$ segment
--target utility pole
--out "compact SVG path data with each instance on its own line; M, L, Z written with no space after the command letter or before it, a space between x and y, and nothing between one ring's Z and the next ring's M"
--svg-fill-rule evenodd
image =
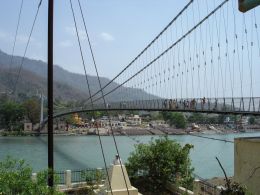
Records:
M54 0L48 0L48 185L49 187L53 187L54 183L54 172L53 143L53 24Z

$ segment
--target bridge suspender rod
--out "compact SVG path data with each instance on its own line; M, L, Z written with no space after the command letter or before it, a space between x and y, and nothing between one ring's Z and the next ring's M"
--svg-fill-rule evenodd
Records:
M40 7L41 7L42 1L43 0L40 0L38 4L37 12L36 12L33 22L30 32L29 37L28 37L26 45L23 56L21 60L21 62L18 69L18 74L14 82L13 88L12 90L12 94L15 94L19 78L20 78L21 73L23 64L25 59L25 54L26 56L27 51L31 38L34 28L38 15Z
M116 90L120 87L122 86L135 77L142 72L147 68L150 66L164 55L167 53L174 47L189 35L202 24L217 11L225 4L230 0L225 0L220 4L206 16L199 22L186 33L170 46L154 59L144 67L141 69L136 73L130 77L122 83L110 91L103 95L106 96L110 94ZM101 99L103 97L98 97L100 98L96 98L93 102L95 102Z
M86 67L85 62L83 55L81 43L79 37L78 29L77 25L74 11L72 3L72 1L70 0L70 5L73 17L74 24L75 26L77 38L79 46L81 57L82 62L84 70L85 78L87 83L88 89L88 90L90 97L92 97L91 94L90 86L87 73L86 71ZM106 174L108 179L109 186L111 190L111 194L113 195L112 187L111 186L111 182L109 177L107 164L104 152L103 145L101 140L100 133L97 125L96 128L98 135L100 145L103 159L105 167ZM92 98L89 100L91 100L92 114L93 118L95 118L95 114L93 102ZM79 0L78 3L80 4Z
M89 36L85 20L82 10L81 3L80 5L80 0L78 0L79 8L80 6L81 15L82 17L85 30L85 32L87 36L88 43L92 58L96 73L97 76L100 89L102 95L103 103L104 104L106 113L109 119L109 123L111 132L113 137L113 140L115 145L116 151L120 158L119 150L118 149L117 142L116 142L113 130L110 117L107 108L106 104L107 106L106 101L104 97L104 94L101 83L100 78L97 67L96 62L93 51ZM125 173L124 173L121 160L119 161L120 165L123 176L127 191L128 195L130 195L130 193L127 185ZM112 189L110 185L111 191L112 194ZM93 106L93 102L92 100L92 104Z
M149 49L162 34L178 19L188 7L192 4L194 0L190 0L178 14L173 18L159 34L143 49L130 63L111 80L105 85L102 87L102 91L103 90L108 86L114 81L124 72L139 58ZM100 90L99 90L91 96L94 97L101 92L101 88ZM87 100L88 101L90 98L87 99Z
M11 77L11 71L13 62L14 52L16 44L18 31L20 23L21 15L23 7L23 4L24 0L22 0L21 2L18 18L18 20L15 33L14 41L12 49L11 57L9 67L9 82L12 82ZM11 83L10 83L11 85L13 84Z

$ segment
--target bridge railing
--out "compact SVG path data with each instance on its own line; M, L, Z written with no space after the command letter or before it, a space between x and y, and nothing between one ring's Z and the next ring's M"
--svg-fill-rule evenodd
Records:
M95 104L93 110L102 110L106 109L117 110L129 110L133 109L138 110L157 110L176 111L199 112L225 113L252 114L260 114L260 97L224 98L208 98L202 97L204 98L193 98L171 99L163 99L141 100L130 101L116 102L109 102L105 105L101 103L102 104ZM71 113L92 110L92 106L88 105L87 106L70 109L66 109L60 110L57 114L67 113Z
M108 103L108 109L131 109L150 110L148 109L155 110L170 110L193 111L199 111L222 112L248 112L255 113L260 112L260 98L256 97L249 98L195 98L173 99L165 99L143 100L130 101L120 102Z

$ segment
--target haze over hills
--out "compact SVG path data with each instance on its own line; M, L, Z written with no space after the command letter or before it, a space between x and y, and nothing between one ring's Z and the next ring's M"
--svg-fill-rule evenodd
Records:
M63 100L84 100L89 96L86 81L84 75L70 72L64 69L57 65L54 65L54 97ZM28 95L33 95L42 92L46 95L47 93L47 64L43 61L26 58L24 60L23 67L20 78L16 89L17 93L24 93ZM11 56L7 54L0 50L0 92L13 88L13 84L16 78L17 78L18 68L20 65L22 57L18 56L14 56L12 66L10 71L9 67ZM120 90L113 92L113 94L106 97L107 101L118 101L122 99L126 101L130 100L134 100L151 96L147 93L140 89L136 89L128 88L127 92L123 92ZM89 75L89 81L92 94L98 90L99 88L97 77ZM109 82L109 79L101 77L101 82L102 86ZM110 86L105 91L105 93L119 84L112 82ZM153 96L152 97L157 98Z

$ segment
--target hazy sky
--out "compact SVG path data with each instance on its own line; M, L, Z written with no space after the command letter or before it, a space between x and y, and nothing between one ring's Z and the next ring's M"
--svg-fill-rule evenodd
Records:
M154 0L88 0L90 1L82 0L82 4L94 50L97 62L101 75L111 78L142 50L154 37L177 13L188 1L166 0L162 1ZM55 32L54 43L55 47L54 54L54 61L55 63L72 72L83 73L82 65L79 53L72 15L70 8L69 0L55 0ZM7 53L11 53L20 4L22 0L1 0L0 5L0 49ZM46 61L47 31L47 0L43 1L29 48L26 56L30 58L39 59ZM15 55L22 55L32 22L34 16L37 8L38 0L24 0L23 10L21 20L20 28L18 32L18 37L17 46L15 50ZM86 42L86 37L83 30L82 24L80 28L81 39ZM73 0L75 9L78 10L77 0ZM77 21L80 21L79 12L77 11ZM89 69L90 74L94 74L92 69Z
M175 92L181 93L184 88L178 85L186 85L186 97L193 97L191 86L195 84L196 96L201 98L200 88L210 89L216 84L215 96L230 96L233 89L235 96L241 96L239 88L243 82L244 96L248 96L251 83L253 87L254 96L260 96L260 79L259 75L260 69L260 32L259 28L260 6L244 14L237 10L237 0L231 0L226 4L204 23L175 47L163 58L151 66L150 70L157 70L151 74L165 75L165 69L171 76L172 80L164 85L165 90L176 84ZM131 61L169 22L190 1L168 0L159 1L155 0L81 0L100 75L111 79ZM69 71L84 74L69 0L55 0L54 62ZM178 39L188 31L212 10L224 0L196 0L149 50L148 55L154 55L152 49L164 49ZM0 5L0 49L7 53L11 53L21 0L1 0ZM46 61L47 47L47 0L43 0L39 15L26 57ZM24 0L24 3L20 27L18 33L15 55L22 56L39 0ZM77 0L72 0L79 28L80 39L82 40L84 56L86 61L88 74L95 75L79 10ZM201 75L196 75L192 82L189 75L183 84L182 77L173 79L176 75L186 72L184 62L190 58L194 61L186 68L192 72L191 66L195 66L194 72L197 73L197 64L207 63L207 70L200 69ZM150 93L157 94L157 90L140 83L152 76L148 69L132 81L127 83L125 87L138 87ZM115 82L121 83L132 74L151 61L146 54L120 77ZM205 49L200 47L195 53L191 54L187 48L200 45L200 39ZM178 61L169 61L165 64L163 60L168 60L178 56ZM234 48L240 55L239 59L233 53ZM195 60L194 54L200 55L199 62ZM162 96L168 93L173 95L172 91L161 92ZM229 64L225 56L227 51L230 58ZM211 46L213 47L213 57L209 55ZM238 66L240 60L244 69L240 70ZM234 42L236 33L238 37L238 43ZM178 68L173 70L177 64L183 64ZM174 40L169 40L172 33ZM218 50L218 42L222 43ZM249 42L249 52L246 47ZM191 46L187 43L191 39ZM216 76L212 77L212 70ZM203 57L204 50L207 55ZM218 92L222 88L223 93ZM217 60L220 55L221 61ZM219 74L223 71L224 76ZM229 42L226 43L226 36Z

